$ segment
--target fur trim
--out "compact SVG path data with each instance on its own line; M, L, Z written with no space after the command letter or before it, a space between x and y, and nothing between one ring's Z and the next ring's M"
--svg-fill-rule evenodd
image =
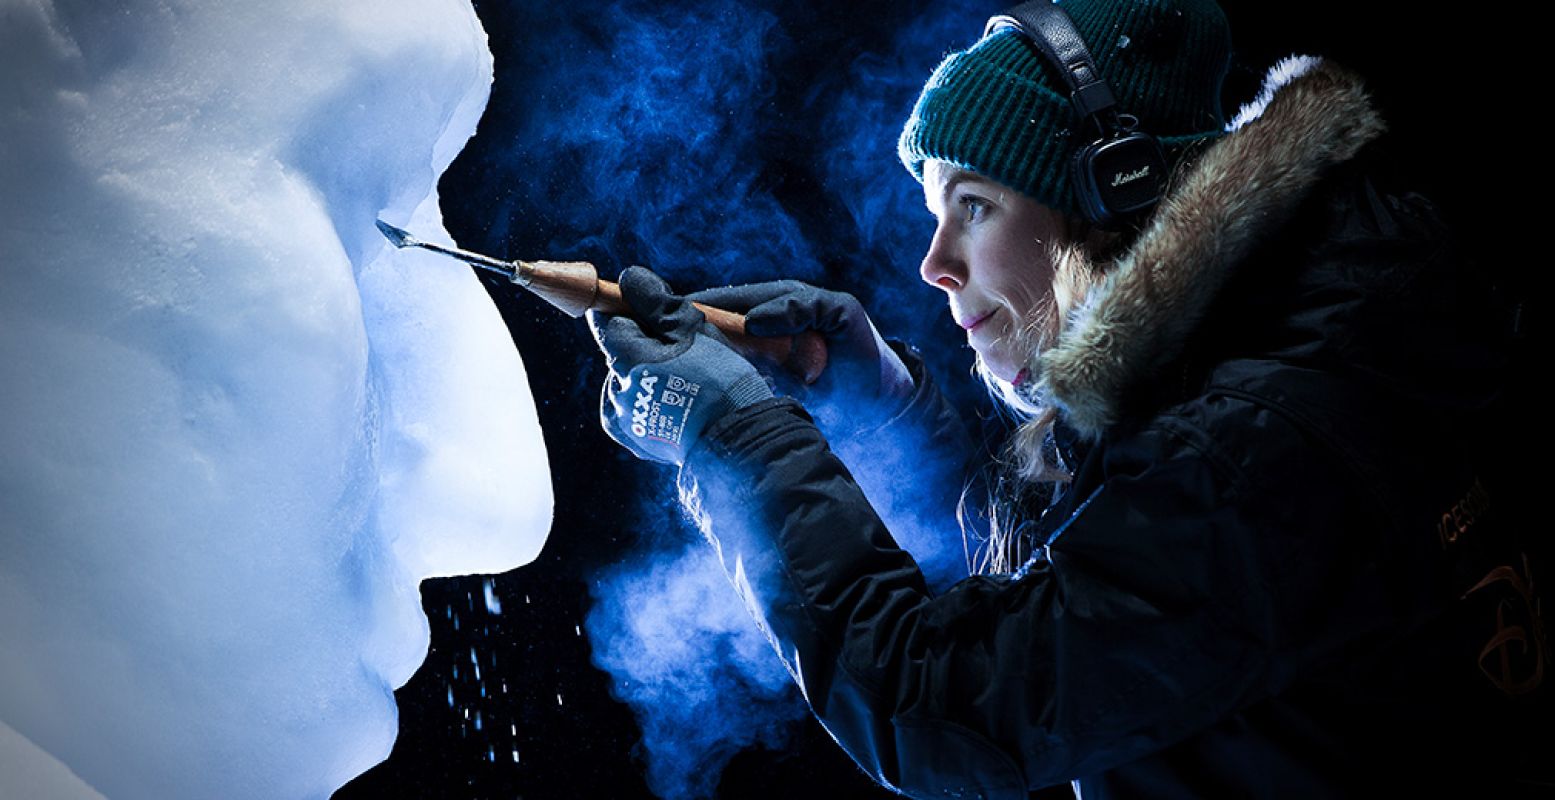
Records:
M1278 61L1266 74L1259 92L1251 102L1243 105L1234 119L1227 124L1225 131L1233 132L1262 114L1276 93L1294 79L1303 75L1321 63L1322 59L1318 57L1298 55L1294 54Z
M1234 268L1269 233L1284 224L1326 169L1351 157L1386 129L1357 74L1322 57L1291 56L1269 70L1258 98L1241 109L1225 136L1212 144L1180 175L1138 238L1072 310L1053 347L1037 355L1032 366L1041 394L1057 404L1075 431L1093 440L1115 421L1120 398L1125 389L1176 358ZM1072 293L1083 275L1096 270L1076 244L1055 264L1054 291Z

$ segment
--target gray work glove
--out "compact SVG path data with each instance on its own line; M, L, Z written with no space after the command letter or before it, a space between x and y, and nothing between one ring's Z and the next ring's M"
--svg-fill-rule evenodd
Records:
M731 411L773 396L765 380L750 363L737 354L689 301L674 294L661 278L643 267L629 267L619 278L622 297L632 311L632 316L600 314L590 309L586 316L596 341L605 355L609 372L601 390L601 425L610 437L642 459L681 465L702 431L711 423Z
M823 430L833 437L845 437L883 426L906 407L915 389L912 378L899 356L885 343L858 300L850 294L826 290L793 279L709 289L689 294L687 299L745 314L747 333L757 336L793 335L811 329L824 335L828 348L828 366L814 384L807 386L787 372L777 371L769 375L781 390L801 401Z

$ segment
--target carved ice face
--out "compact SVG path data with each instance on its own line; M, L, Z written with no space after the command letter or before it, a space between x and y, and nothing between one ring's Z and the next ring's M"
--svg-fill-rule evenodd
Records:
M373 227L378 215L425 238L441 238L434 182L472 132L490 91L490 53L469 5L294 3L295 8L137 4L109 13L92 4L23 4L0 30L0 121L0 243L0 609L0 719L108 796L321 797L388 755L398 728L393 692L424 659L428 636L417 585L426 576L506 571L535 557L550 525L552 497L542 441L521 363L490 301L466 268L425 253L392 250Z

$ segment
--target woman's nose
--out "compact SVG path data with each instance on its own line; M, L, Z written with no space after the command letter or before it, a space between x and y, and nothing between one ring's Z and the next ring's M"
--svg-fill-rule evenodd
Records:
M945 230L945 226L941 225L937 228L928 250L920 266L920 277L930 285L948 292L958 289L965 284L966 271L965 264L953 246Z

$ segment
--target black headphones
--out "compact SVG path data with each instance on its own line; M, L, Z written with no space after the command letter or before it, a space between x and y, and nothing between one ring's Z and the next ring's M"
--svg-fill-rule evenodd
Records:
M1160 143L1150 134L1136 130L1139 121L1132 115L1119 113L1114 95L1100 73L1069 16L1050 0L1031 0L989 19L983 36L1007 27L1021 32L1058 71L1070 93L1070 100L1084 127L1087 121L1095 125L1097 138L1074 153L1071 168L1073 186L1087 220L1111 231L1144 218L1163 196L1167 175L1166 161Z

